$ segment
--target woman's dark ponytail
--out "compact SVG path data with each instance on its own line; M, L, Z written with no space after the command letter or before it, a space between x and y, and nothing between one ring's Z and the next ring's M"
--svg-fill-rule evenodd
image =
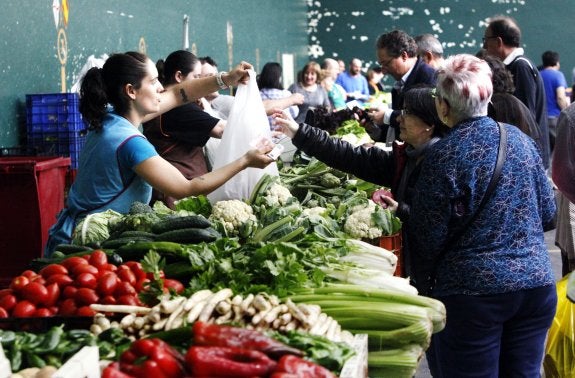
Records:
M98 130L102 128L102 124L103 118L106 113L106 107L108 102L105 85L102 78L102 69L97 67L92 67L85 75L82 81L80 92L79 110L89 130Z

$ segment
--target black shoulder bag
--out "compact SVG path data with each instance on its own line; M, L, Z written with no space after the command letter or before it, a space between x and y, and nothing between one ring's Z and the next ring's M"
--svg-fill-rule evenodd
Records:
M418 283L417 287L419 294L427 296L431 295L436 283L436 277L439 263L444 257L447 252L450 248L463 234L476 218L483 208L494 190L499 180L506 157L507 141L507 133L503 124L498 122L500 133L500 138L496 164L491 179L480 203L476 211L458 231L454 233L450 239L449 238L441 252L437 255L431 268L431 271L426 281L422 285Z

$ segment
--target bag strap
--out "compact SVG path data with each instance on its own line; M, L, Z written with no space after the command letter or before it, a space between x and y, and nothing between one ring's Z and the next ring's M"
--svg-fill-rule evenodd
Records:
M435 259L430 277L430 285L429 292L431 293L435 283L438 266L438 263L443 259L450 247L452 245L458 240L477 217L485 205L497 185L500 178L503 166L506 159L507 151L507 133L503 123L498 122L500 133L500 137L496 164L491 179L480 203L476 211L465 223L448 241L440 253Z

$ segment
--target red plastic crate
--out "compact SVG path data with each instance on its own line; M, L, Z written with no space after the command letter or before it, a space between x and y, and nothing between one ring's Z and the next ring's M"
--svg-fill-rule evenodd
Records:
M42 257L48 236L48 230L56 221L56 216L64 206L66 178L70 164L70 158L56 157L23 156L19 157L0 157L0 199L0 215L0 248L2 252L0 259L0 286L6 286L12 278L25 270L32 259Z

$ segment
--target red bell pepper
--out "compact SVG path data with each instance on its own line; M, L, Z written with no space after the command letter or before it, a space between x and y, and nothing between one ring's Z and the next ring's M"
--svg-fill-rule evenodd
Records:
M123 352L120 358L120 367L122 371L131 375L137 378L179 378L185 376L184 369L184 359L181 353L180 353L168 344L159 339L150 338L152 339L143 339L137 340L131 345L129 349Z
M114 362L105 367L102 373L102 378L135 378L131 375L129 375L121 371L119 362Z
M194 345L215 346L242 348L260 351L273 358L278 359L282 356L288 354L303 356L303 352L299 349L293 348L270 337L258 331L245 328L236 327L213 324L198 321L193 324Z
M218 377L262 377L270 375L278 364L261 351L252 350L228 347L204 346L191 346L185 356L187 367L192 373L193 377L199 378Z
M293 355L285 355L280 360L274 373L284 373L292 374L300 378L336 378L336 376L329 370L320 365ZM288 376L284 378L290 377Z

